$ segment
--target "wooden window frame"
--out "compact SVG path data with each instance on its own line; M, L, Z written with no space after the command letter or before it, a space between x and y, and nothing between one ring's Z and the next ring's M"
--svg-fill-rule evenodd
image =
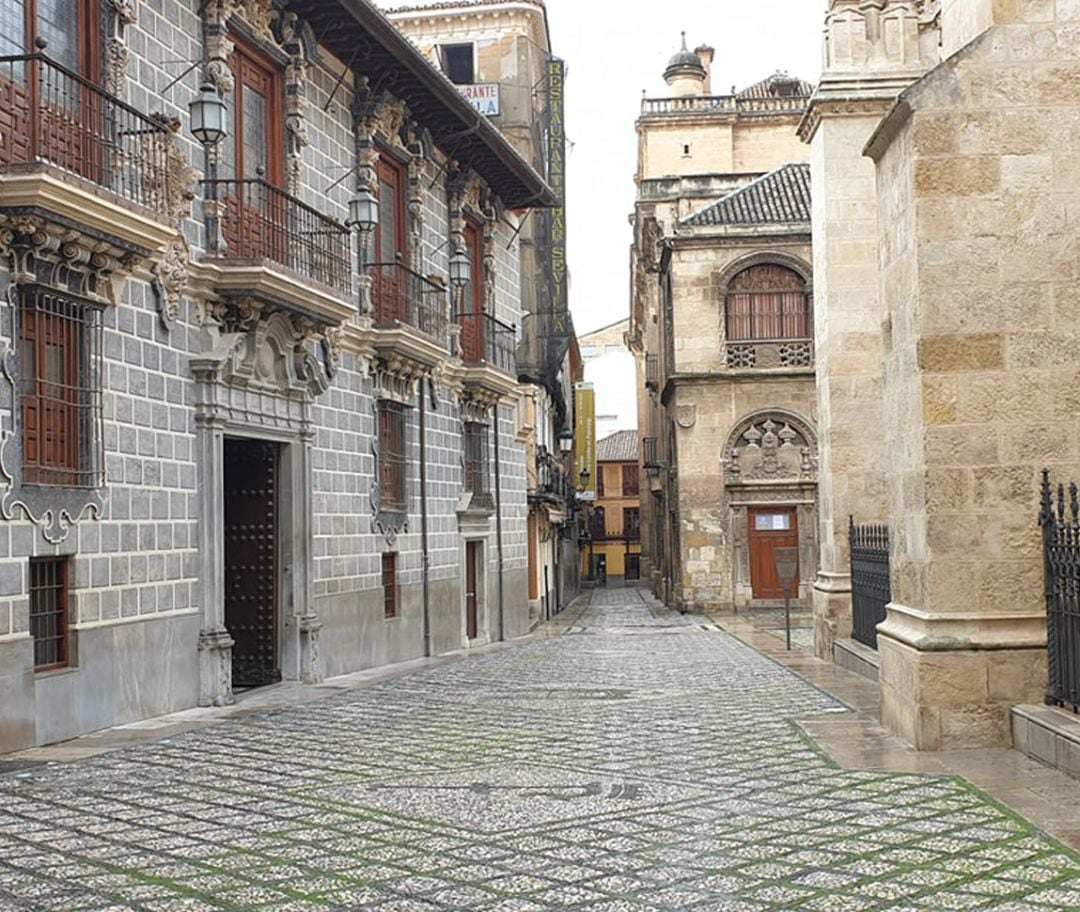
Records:
M640 540L641 534L640 507L634 506L628 506L623 508L623 533L624 537L629 539L636 538ZM633 516L633 522L630 521Z
M408 178L407 167L389 152L380 147L376 167L376 193L380 203L380 227L374 231L374 262L386 266L397 264L408 265ZM382 224L385 213L384 202L382 198L382 187L384 183L392 186L396 194L393 209L395 217L395 241L397 248L390 257L384 249Z
M465 490L472 493L475 501L487 501L491 496L489 481L490 426L479 422L465 422L463 429L463 445L465 461Z
M406 408L400 403L387 399L379 399L377 405L380 500L380 509L384 512L408 512L407 462L408 458Z
M640 480L638 468L637 464L624 464L621 469L621 489L623 497L636 497L640 496Z
M227 164L236 180L258 178L258 163L250 167L244 160L243 145L244 111L244 93L246 89L255 91L254 80L255 75L264 76L269 87L265 95L267 102L267 160L262 180L282 190L285 184L284 70L267 56L245 42L234 39L234 49L229 59L229 66L234 78L234 91L230 100L233 161Z
M104 485L103 377L104 373L102 305L46 286L29 284L19 286L17 326L19 373L19 411L23 485L91 489ZM49 375L49 364L56 365L56 351L61 351L61 382Z
M754 342L807 341L813 338L813 322L812 299L807 291L805 279L795 270L783 264L766 262L749 266L738 273L729 282L725 295L725 336L727 342ZM780 283L781 277L790 281Z
M69 667L71 663L70 620L70 557L41 557L30 559L29 584L30 609L29 614L30 630L34 645L35 672L39 673ZM50 618L55 623L55 633L37 633L35 627L41 628L44 623L47 630ZM56 575L53 582L42 580L42 576L48 574L50 567ZM58 604L42 606L42 602L53 600ZM48 643L55 643L55 654L48 647Z
M79 62L77 69L78 75L95 84L100 84L102 65L101 57L103 28L100 0L76 0L77 14L76 32ZM39 0L26 0L22 3L24 27L23 35L24 53L39 53L35 43L40 34L39 25ZM47 57L50 50L46 47L44 52Z
M398 580L398 552L384 552L381 557L381 581L384 597L384 620L391 620L400 616L400 592Z

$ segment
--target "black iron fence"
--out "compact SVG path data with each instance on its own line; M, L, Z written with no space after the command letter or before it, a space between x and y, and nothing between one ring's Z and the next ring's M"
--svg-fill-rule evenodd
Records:
M267 259L346 295L351 289L350 237L348 228L261 178L247 179L223 179L204 182L207 198L217 200L221 214L221 232L225 248L214 252L235 258Z
M498 320L490 314L476 313L459 316L461 331L461 345L463 361L467 365L476 365L486 363L508 374L516 376L516 332L515 328Z
M445 289L399 263L374 264L370 268L372 279L372 297L376 326L391 327L397 324L409 325L444 345L447 343L447 299Z
M886 607L891 599L891 589L889 565L890 551L890 531L888 526L880 524L856 525L853 516L849 521L849 534L852 588L853 640L877 650L877 625L886 619Z
M1044 470L1042 489L1042 507L1039 520L1043 531L1047 620L1049 683L1046 701L1049 705L1070 706L1074 712L1080 712L1080 498L1076 484L1052 486L1049 472Z
M0 57L0 167L44 162L73 173L135 203L167 216L170 196L167 160L171 130L163 121L147 116L90 81L40 53Z

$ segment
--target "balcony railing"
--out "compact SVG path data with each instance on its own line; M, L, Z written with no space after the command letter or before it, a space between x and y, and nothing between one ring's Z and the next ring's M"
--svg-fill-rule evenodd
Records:
M168 215L170 192L167 161L171 130L165 123L144 114L40 53L0 57L0 167L42 162L69 171L129 201L163 215Z
M646 467L660 466L659 455L658 438L654 437L647 437L642 439L642 445L643 465Z
M387 328L402 324L412 327L445 345L447 336L446 296L445 289L399 263L386 263L369 266L372 281L372 303L376 327Z
M466 365L478 365L486 362L497 369L511 375L516 375L516 331L514 327L501 322L489 314L468 314L460 317L462 359Z
M221 217L221 236L224 246L212 251L215 255L244 259L266 259L346 295L351 291L352 279L350 233L345 226L261 178L248 179L222 179L204 182L207 199L216 200Z
M743 114L796 113L804 111L810 99L804 95L781 96L765 98L741 98L731 95L726 96L693 96L674 98L642 98L641 113L648 115L663 114L738 113Z
M736 369L810 368L814 363L814 343L812 339L734 341L726 343L726 367Z
M660 377L660 371L659 356L654 354L648 354L645 359L645 385L648 389L655 390L659 389Z

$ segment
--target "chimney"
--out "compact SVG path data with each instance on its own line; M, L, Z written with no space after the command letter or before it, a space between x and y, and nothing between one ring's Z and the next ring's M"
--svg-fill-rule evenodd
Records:
M694 49L706 72L706 76L703 87L703 94L708 95L712 95L711 84L711 68L715 55L715 49L705 45L702 45Z

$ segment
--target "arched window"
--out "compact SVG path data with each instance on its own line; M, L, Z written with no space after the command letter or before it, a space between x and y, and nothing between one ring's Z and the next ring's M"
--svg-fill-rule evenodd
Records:
M803 340L812 338L812 319L810 298L806 289L806 281L797 272L784 266L772 264L750 266L736 275L727 289L726 337L729 342L749 341Z

